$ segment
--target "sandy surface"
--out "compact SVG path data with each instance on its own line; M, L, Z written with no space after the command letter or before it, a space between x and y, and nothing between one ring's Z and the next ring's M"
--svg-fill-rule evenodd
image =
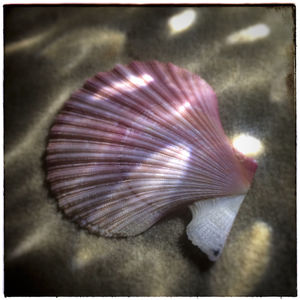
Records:
M4 100L5 120L5 295L87 295L160 296L243 295L296 295L295 152L295 111L293 67L294 52L293 33L293 7L192 7L197 19L185 30L180 32L172 30L168 23L171 17L187 9L187 7L25 7L5 6L5 96ZM173 63L201 75L215 90L219 100L220 115L226 132L230 137L240 134L250 134L261 142L263 150L256 158L259 165L252 187L241 208L221 258L214 265L188 241L185 230L191 216L188 210L175 214L157 224L142 235L126 239L107 239L89 234L66 219L58 209L45 181L44 159L48 133L55 116L71 92L79 88L85 80L100 71L110 70L116 63L127 63L133 60L148 60L153 59ZM258 31L240 31L261 23Z

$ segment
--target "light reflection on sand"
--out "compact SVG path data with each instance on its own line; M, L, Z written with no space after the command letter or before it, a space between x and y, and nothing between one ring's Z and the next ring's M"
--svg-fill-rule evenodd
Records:
M194 23L196 19L197 15L195 10L193 9L187 9L171 17L168 22L169 27L171 35L173 35L184 31L191 27Z
M228 243L227 244L221 257L214 267L213 278L211 278L211 288L215 295L222 296L245 296L250 295L251 292L261 280L267 269L271 258L272 234L272 229L269 225L262 221L257 221L251 226L240 232L236 239Z
M99 54L99 58L104 59L107 57L110 61L113 57L117 57L122 52L126 39L126 35L120 31L100 27L98 28L85 28L69 32L52 41L41 51L41 55L45 57L48 60L52 61L61 66L59 70L61 74L68 74L72 71L90 55L95 56L93 51L97 51Z
M234 137L232 143L234 148L245 155L250 156L258 156L263 151L263 147L262 142L258 139L250 135L246 134L241 134Z
M228 36L226 40L227 44L236 44L253 42L260 39L266 38L270 33L270 28L265 24L256 24L254 25L246 28L233 33L232 34Z
M58 109L67 98L70 94L71 91L70 88L64 88L64 90L55 97L53 97L53 102L49 101L50 105L45 109L44 113L40 113L38 120L34 121L32 126L28 128L27 133L26 131L20 141L16 141L14 145L8 150L5 156L5 161L7 167L13 162L19 157L21 158L28 152L33 152L33 149L37 148L33 145L38 142L39 138L45 138L42 136L47 128L53 119Z
M12 54L18 51L21 51L34 46L42 42L51 35L55 31L53 27L52 29L50 29L41 33L33 35L33 36L25 38L15 42L12 42L6 45L4 49L6 55Z

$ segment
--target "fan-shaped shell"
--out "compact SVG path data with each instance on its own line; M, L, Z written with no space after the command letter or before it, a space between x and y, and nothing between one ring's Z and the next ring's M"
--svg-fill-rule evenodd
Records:
M216 95L210 86L200 77L170 63L154 62L133 62L127 66L117 65L112 71L98 74L86 82L83 87L72 95L58 115L51 130L47 153L48 180L51 188L64 212L79 224L93 232L108 236L124 236L135 235L144 231L166 214L175 209L203 199L243 194L247 192L256 168L256 163L234 150L224 133L219 117Z

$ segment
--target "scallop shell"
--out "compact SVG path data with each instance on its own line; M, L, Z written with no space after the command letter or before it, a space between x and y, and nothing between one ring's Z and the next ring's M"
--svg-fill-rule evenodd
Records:
M188 237L206 253L211 260L216 260L222 250L240 205L249 188L257 166L255 161L234 150L225 134L220 121L216 95L210 86L200 77L170 63L153 62L133 62L127 66L117 65L111 72L99 73L87 81L81 89L72 94L57 117L51 130L47 150L47 179L60 207L70 218L89 231L108 237L138 235L146 230L165 215L176 209L190 205L194 219L187 228Z

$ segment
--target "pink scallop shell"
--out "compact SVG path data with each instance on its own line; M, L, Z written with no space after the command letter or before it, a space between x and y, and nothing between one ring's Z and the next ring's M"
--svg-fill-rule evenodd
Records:
M47 149L47 177L51 188L64 212L81 226L105 236L126 236L139 234L147 229L165 215L173 210L203 199L233 195L245 194L249 188L257 166L255 161L234 150L225 134L220 121L216 95L210 86L200 77L170 63L150 62L133 62L127 66L117 65L112 71L98 74L86 82L83 87L72 95L56 118L55 122L50 131L50 137Z

